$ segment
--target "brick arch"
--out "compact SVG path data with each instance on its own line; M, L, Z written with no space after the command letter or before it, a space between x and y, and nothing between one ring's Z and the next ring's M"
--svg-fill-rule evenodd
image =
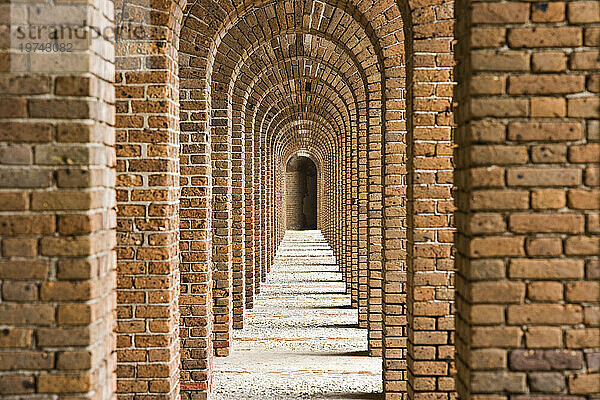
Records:
M374 218L367 218L368 224L375 231L381 227L382 216L381 197L382 185L390 180L390 187L394 187L396 182L401 179L402 161L398 161L398 154L402 160L402 144L403 116L401 112L404 97L402 90L403 70L403 61L401 57L404 41L404 32L412 32L412 27L401 23L401 18L419 25L418 18L421 17L420 11L415 11L414 16L406 10L418 10L418 4L411 6L402 2L397 9L393 7L394 2L378 2L375 7L368 4L361 4L355 7L348 1L340 5L336 4L349 13L355 21L360 21L360 25L364 27L368 37L377 49L379 60L380 69L386 71L386 104L380 103L387 113L384 127L385 139L378 135L377 119L381 120L381 116L374 109L374 118L370 118L366 130L374 129L375 135L369 135L365 150L373 154L371 147L375 149L383 143L391 149L384 152L389 156L385 163L391 166L382 174L386 182L378 180L378 172L381 168L381 162L374 157L368 160L371 175L368 183L369 197L361 204L372 211ZM383 198L387 199L388 211L385 219L390 228L385 248L389 250L390 265L394 265L393 260L402 258L395 255L402 249L402 238L401 229L403 217L401 212L395 210L402 201L401 191L399 196L387 192ZM226 37L225 33L221 36L216 34L220 39L211 42L209 38L223 26L222 32L225 32L236 23L232 22L229 27L225 27L229 20L233 21L245 12L240 8L236 10L228 5L222 4L217 6L214 13L215 19L204 14L207 21L206 29L202 27L207 43L215 44ZM425 39L436 34L432 24L428 24L427 17L423 17L424 25L415 29L416 35L421 39ZM368 296L374 299L378 299L377 290L380 295L381 272L369 271L369 278L374 289ZM370 308L373 324L380 332L381 324L380 320L381 308L375 303ZM382 246L381 240L376 233L370 237L369 253L377 254ZM376 336L370 341L373 354L378 352L381 336ZM394 361L394 357L402 352L401 345L398 352L393 346L388 346L392 348L390 355L390 366ZM195 117L201 119L202 107L190 111ZM363 183L358 186L363 189L367 187L366 178L356 178ZM402 273L396 275L391 267L389 275L396 279L399 275L401 280ZM191 79L196 75L192 71L186 71L182 76L188 74ZM372 265L382 264L382 260L373 259ZM395 318L392 312L390 320L402 321L402 318ZM407 333L399 334L400 343ZM370 75L373 69L372 64L368 66ZM392 322L389 332L395 332ZM189 126L197 126L194 122L190 121ZM197 107L196 102L190 102L193 107ZM370 89L374 93L376 97L378 92ZM377 87L379 83L375 83L372 87ZM393 281L389 286L394 287ZM374 103L378 101L375 96ZM359 163L362 157L358 157Z
M254 82L256 79L256 78L252 81Z
M208 52L207 71L215 68L216 63L220 62L222 57L220 55L218 48L225 46L228 42L227 36L223 36L223 40L218 39L214 41L215 50ZM229 262L228 256L229 252L227 251L229 240L229 234L222 238L216 238L225 245L224 246L212 247L220 254L219 257L224 257L222 264L217 264L217 268L228 268ZM216 195L215 200L222 199L223 207L227 208L229 204L227 194L223 198L220 193ZM228 151L223 151L222 154L215 154L216 157L223 157L222 163L227 164ZM216 89L222 88L221 84L225 83L224 81L220 83L213 82L209 76L208 82ZM224 226L228 224L229 219L227 217L222 221L213 221L213 225L218 224L225 224ZM215 95L216 92L213 89L211 97L215 107L217 105ZM214 190L223 191L228 194L228 186L226 185L221 189L214 188L216 189ZM217 340L220 344L219 345L227 346L227 340ZM194 52L197 53L205 51L196 46L194 48ZM222 290L226 292L220 293L227 295L227 291L231 287L225 287L219 290ZM218 147L222 149L227 149L227 144L219 144ZM217 131L224 133L225 129L217 128ZM226 139L218 138L214 135L210 135L215 137L215 140L228 140ZM223 213L219 212L219 215L223 216L227 214L227 211ZM221 101L223 98L217 100L221 103L219 104L225 104ZM227 316L220 317L227 321ZM223 122L226 123L227 118L223 118ZM229 307L225 304L224 311ZM225 231L229 228L225 228L221 231ZM230 70L225 69L228 73L230 73ZM215 75L215 77L219 77L222 75ZM226 184L227 179L223 180ZM226 334L224 333L223 335L225 339ZM225 64L217 64L221 66ZM216 110L214 106L212 110ZM251 48L254 46L248 46ZM216 207L220 207L217 204ZM229 329L225 329L226 332Z
M247 136L252 135L254 130L248 126L248 125L252 119L254 119L257 117L253 117L251 118L245 118L245 123L246 127L245 128L247 133L246 134ZM254 110L254 114L255 116L258 111L258 107L257 107L252 110ZM244 106L246 105L245 103ZM256 140L255 138L254 140ZM262 162L262 159L261 160Z
M371 348L380 348L382 331L381 316L381 302L376 300L382 296L381 285L376 282L381 281L381 259L377 255L381 250L381 230L382 216L381 212L382 190L382 183L378 176L378 171L381 171L381 164L375 155L381 150L381 112L379 108L383 106L382 101L382 79L377 76L383 67L381 55L377 55L375 51L368 51L369 44L366 49L361 47L359 55L361 67L365 70L364 77L367 78L368 88L367 94L369 107L364 119L359 119L359 123L357 139L359 150L355 157L359 165L356 169L356 180L348 179L347 186L350 190L353 181L359 186L357 193L362 189L365 193L368 186L370 193L361 199L358 205L350 206L345 201L344 206L349 214L353 206L359 216L359 220L367 222L358 229L357 240L361 233L366 240L368 229L376 234L370 236L368 246L362 247L356 251L356 257L349 256L349 262L355 261L366 275L366 265L379 265L379 272L375 271L369 278L373 283L374 291L367 291L367 278L361 282L364 292L368 294L363 298L362 307L364 317L361 322L366 324L366 300L371 294L374 300L372 310L373 320L372 324L374 333L370 337ZM182 71L182 77L190 78L190 82L184 84L190 86L190 95L196 96L201 101L191 101L191 97L185 96L185 106L191 106L191 110L184 110L186 118L190 117L190 122L185 124L186 128L198 128L207 132L205 124L192 122L191 118L206 121L208 107L206 102L212 102L226 98L215 99L215 91L207 91L209 87L200 82L196 88L193 81L209 70L215 70L216 65L222 66L226 58L219 55L219 46L230 41L225 33L217 40L211 41L210 37L226 15L233 11L225 6L221 8L217 6L214 12L215 18L206 17L207 25L200 28L201 32L197 37L196 44L204 43L200 46L191 46L191 41L184 45L190 52L190 57L185 56ZM368 25L368 19L361 16L360 12L354 10L347 21L355 21L359 20ZM201 6L196 4L188 15L191 22L194 18L193 13L200 15L203 13L193 11L194 7L199 10ZM187 30L182 30L182 35L188 40L193 38L194 34ZM222 84L213 81L209 75L206 83L216 88ZM196 142L193 146L189 146L190 151L198 151L202 148ZM259 226L267 228L271 225L271 221L260 221ZM264 229L259 246L264 246L266 239ZM208 62L202 61L197 57L193 59L192 55L208 57ZM369 43L377 43L377 39L368 36ZM338 22L342 19L336 20L338 16L335 10L331 17ZM206 44L210 42L214 51L207 50ZM394 12L387 11L386 18L394 16ZM268 260L272 255L261 256L261 260ZM240 8L235 14L240 15L246 15ZM351 148L352 142L344 143L344 147ZM358 291L353 290L354 298L358 300ZM263 176L255 184L271 177ZM189 24L198 26L198 19ZM345 5L343 9L354 9L349 5ZM366 263L370 256L374 257L372 262ZM235 36L240 30L231 29ZM381 26L383 21L379 20L376 25ZM372 33L372 28L368 27L367 32ZM186 68L195 63L195 68ZM228 152L224 151L222 156L226 157ZM195 155L202 160L202 154ZM226 184L225 193L230 189ZM359 286L358 278L354 287ZM394 31L388 31L392 36ZM370 180L366 174L371 174ZM223 122L229 118L222 118ZM368 17L373 18L373 13ZM222 128L216 128L223 132ZM255 171L257 165L253 165ZM351 168L345 168L346 172ZM377 235L376 229L380 229ZM374 50L379 48L375 45ZM353 35L355 31L348 34ZM223 346L227 345L225 340ZM269 235L273 234L272 229ZM203 148L207 148L205 143ZM254 146L255 151L258 146ZM229 240L228 236L225 243ZM385 10L376 10L380 12ZM201 139L201 135L197 135Z
M242 111L245 110L250 95L246 94L245 96L244 103L242 107ZM249 85L252 89L256 83L257 79L258 76L262 76L263 75L258 75L254 77L251 84ZM242 82L243 84L243 80L236 77L236 86L238 82ZM246 93L249 93L248 89L246 89ZM362 91L358 90L357 92L359 93ZM244 111L241 115L245 115ZM249 119L245 118L245 122ZM289 57L292 58L298 58L296 57ZM256 100L253 101L256 103ZM249 134L251 133L247 133L247 135Z
M275 121L277 119L277 115L281 115L282 117L286 117L286 110L290 110L295 108L298 109L302 109L302 106L289 102L291 103L287 105L287 108L283 108L283 112L278 110L278 114L275 114L274 117ZM271 166L268 173L272 176L274 175L274 168L273 157L271 156L272 152L268 151L269 156L268 156L267 160L268 165L270 164ZM266 148L269 149L271 146L269 142L269 134L268 130L265 136L267 136L267 140L265 143ZM334 138L334 142L340 142L339 136ZM320 112L318 108L312 112L317 112L324 113L321 110ZM270 187L270 193L272 196L273 189L274 188ZM335 130L330 130L331 134ZM336 251L339 251L339 248L336 248Z
M117 231L118 365L117 391L120 398L178 399L178 345L183 342L181 369L185 397L209 389L213 312L229 317L212 298L213 262L228 264L213 247L232 243L228 232L212 241L213 226L243 224L254 234L254 217L218 208L239 196L238 187L228 183L230 162L232 183L250 177L243 189L260 187L259 204L272 206L278 161L288 153L301 150L320 155L329 182L342 182L325 200L329 223L323 229L339 255L345 253L354 304L358 303L362 324L368 321L370 354L384 354L385 399L453 399L453 301L451 176L454 105L451 101L453 38L457 34L460 86L456 91L457 240L457 309L458 390L463 398L551 397L558 394L541 386L538 377L559 387L561 397L593 398L598 389L597 359L598 223L598 2L591 1L538 3L398 0L240 2L202 0L188 6L183 2L116 3L118 21L128 16L148 27L147 40L116 43L116 105L112 98L112 46L108 42L80 53L95 60L84 73L23 74L11 72L6 50L1 53L1 142L19 145L20 156L2 150L2 172L29 178L1 183L2 250L0 323L8 325L8 346L45 356L38 366L13 373L12 357L3 358L0 380L3 395L7 389L39 394L113 397L112 352L113 231ZM343 101L319 101L313 112L325 115L346 132L327 142L333 130L318 121L297 124L302 113L271 109L276 96L264 98L259 117L248 102L255 91L235 86L260 73L251 59L236 53L235 41L241 38L247 48L261 47L270 61L290 59L266 38L308 34L315 45L314 60L325 60L348 75L348 87L358 94L358 106L345 116ZM278 220L262 213L257 220L259 269L271 259L266 244L272 244ZM332 62L330 44L318 49L319 35L347 46L342 54L353 62ZM112 3L83 4L93 20L112 20ZM359 219L349 258L342 213ZM77 164L44 158L48 151L90 154ZM64 356L84 360L82 368L65 373L59 368ZM5 289L23 288L21 280L31 280L32 298L5 293ZM112 184L117 181L118 227L112 228ZM227 147L251 156L251 169L239 165ZM116 180L113 175L112 110L116 110ZM243 127L235 137L229 112L241 110ZM277 150L268 162L254 162L269 145ZM32 256L23 258L14 245L25 245ZM257 261L233 250L225 257ZM70 320L74 308L91 321ZM312 97L297 95L301 104L332 91ZM360 199L358 205L348 204L348 194ZM316 76L337 89L333 78ZM459 12L459 24L454 28L453 8ZM38 313L48 317L31 325ZM90 156L100 150L101 161ZM257 39L245 40L243 31Z
M260 123L257 122L261 120L259 117L254 117L253 119L258 119L256 123L256 128L253 129L254 132L261 132L261 136L266 139L261 140L266 146L268 134L262 132L268 132L268 130L273 128L260 128L261 125L266 125L265 121ZM292 94L280 93L282 94L272 96L273 101L276 101L278 99L287 98ZM338 117L336 118L332 117L332 120L337 121L338 125L337 131L340 131L342 117ZM255 115L258 114L262 115L261 112L261 107L257 107L253 110L255 111ZM268 158L266 161L267 166L271 161L271 152L267 151ZM262 119L267 118L269 113L267 111ZM276 90L280 88L279 85L271 89ZM293 105L294 103L290 101L288 105ZM260 104L269 104L267 103L261 102ZM270 188L271 192L274 189ZM274 119L276 121L276 115ZM264 273L260 275L264 276ZM269 123L272 124L273 122Z
M274 165L273 172L274 176L283 169L284 165L281 162L282 157L278 155L292 144L296 146L308 146L308 142L320 146L322 154L326 154L328 160L332 160L339 151L336 147L337 141L332 129L327 127L328 124L322 116L314 113L308 113L304 112L301 117L293 118L288 118L282 128L277 130L280 140L275 139L270 142L273 144L268 147L274 147L273 155L275 154L273 165ZM309 136L305 134L311 132L317 132ZM295 132L301 132L302 136L293 133ZM322 139L316 142L316 137L320 137ZM285 152L283 158L286 157Z
M302 132L302 136L289 134L286 141L279 146L283 150L281 160L286 160L292 154L300 149L315 149L314 151L321 155L322 161L320 162L318 188L321 199L330 193L324 190L325 185L334 187L331 181L331 176L338 176L331 168L338 165L335 159L335 155L340 154L330 146L324 148L322 142L317 141L318 137L324 135L316 133L315 127L315 123L311 122ZM332 202L328 200L320 200L318 206L319 210L319 219L318 223L323 232L333 240L333 232L330 226L323 221L333 220L334 216L339 217L339 214L331 214L331 209L326 206ZM281 163L281 169L286 164ZM327 214L327 218L323 217Z
M256 127L252 130L255 132L261 132L261 143L266 144L266 137L265 128L259 127L267 124L263 121L268 117L269 112L265 112L264 115L261 119L259 116L252 117L254 118ZM290 94L282 94L277 96L272 96L272 100L275 101L283 97L287 99ZM263 114L260 110L263 108L257 106L255 109L255 114L263 115ZM332 118L332 119L338 121L338 126L341 126L342 117ZM294 103L290 101L288 105L293 105ZM266 151L269 158L270 156L270 152ZM269 161L266 161L266 166L270 162L270 158ZM260 169L266 173L265 168ZM270 104L262 102L259 104ZM276 90L279 87L275 87ZM264 276L264 274L261 275Z
M335 228L323 223L323 221L340 221L342 216L342 211L339 204L335 204L333 213L324 218L325 213L321 207L323 203L328 204L332 202L328 199L337 199L342 197L343 193L339 190L341 182L331 183L332 177L339 180L341 176L340 171L343 167L342 157L343 153L340 151L339 140L332 134L330 130L323 129L319 117L321 116L313 115L313 120L306 124L301 125L304 129L300 130L301 136L292 133L297 132L296 127L291 124L289 129L281 134L283 137L287 132L287 140L280 144L279 147L286 148L290 151L299 146L307 146L307 142L318 143L318 132L324 132L319 135L326 138L329 137L329 149L326 154L327 158L321 169L319 190L324 199L332 193L336 193L319 204L321 211L320 226L331 241L337 248L337 252L342 252L343 244L336 235L340 234L340 225L336 225ZM347 279L348 266L340 264L343 273ZM324 191L324 180L328 183L329 191ZM284 166L281 163L279 169L282 170ZM273 153L277 154L278 150Z

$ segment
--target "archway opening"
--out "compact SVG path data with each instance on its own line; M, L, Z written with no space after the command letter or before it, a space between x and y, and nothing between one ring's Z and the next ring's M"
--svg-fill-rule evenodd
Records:
M289 230L313 230L317 229L317 169L315 164L310 158L302 156L292 156L288 162L286 168L286 228Z

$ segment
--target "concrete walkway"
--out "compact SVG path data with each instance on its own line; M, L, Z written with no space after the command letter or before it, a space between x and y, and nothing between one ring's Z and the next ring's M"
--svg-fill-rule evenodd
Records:
M357 311L350 308L350 297L344 293L344 284L331 250L320 231L288 231L278 251L276 260L256 300L254 309L247 311L244 329L235 331L230 357L215 359L214 398L222 400L312 399L379 399L381 390L381 358L366 357L367 344L366 329L359 329L357 323Z

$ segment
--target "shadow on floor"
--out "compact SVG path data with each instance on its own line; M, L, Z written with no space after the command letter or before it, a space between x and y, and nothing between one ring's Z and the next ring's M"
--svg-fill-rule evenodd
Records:
M364 350L365 351L354 351L338 353L335 355L342 356L363 357L367 357L369 356L368 351Z
M359 326L360 325L356 323L354 324L336 324L322 325L316 326L319 328L323 328L342 329L364 329Z
M345 292L333 291L326 291L320 292L314 291L316 292L309 292L299 291L293 294L300 295L308 295L312 296L317 295L343 295L347 294ZM322 307L325 308L335 308L333 307Z
M310 309L356 309L356 307L352 307L351 305L333 305L331 306L324 306L306 307L303 308L308 309L306 308ZM301 293L304 294L306 293Z
M383 400L384 398L383 393L332 393L330 394L319 395L318 399L335 399L342 400L340 399L349 400L357 400L361 399L366 400Z
M285 270L281 270L280 272L285 273L292 273L296 275L303 274L325 273L333 273L337 274L342 273L338 270L330 269L332 270L304 270L300 271L290 270L289 272Z
M344 280L340 279L300 279L298 280L290 280L287 282L292 283L304 284L311 283L317 283L338 282L344 282Z
M306 355L313 356L317 356L338 357L369 357L368 352L368 351L364 350L366 351L361 351L339 352L328 352L318 353L312 352L310 353L306 353Z

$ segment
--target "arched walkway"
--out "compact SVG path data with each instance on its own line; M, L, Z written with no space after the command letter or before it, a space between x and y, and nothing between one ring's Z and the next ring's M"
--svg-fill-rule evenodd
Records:
M270 273L255 301L254 309L247 312L245 329L235 332L232 344L232 356L215 360L214 394L217 399L253 399L379 399L381 394L381 359L368 357L366 331L358 328L358 311L351 307L350 296L346 294L344 282L330 247L319 231L304 230L300 231L288 230L279 247Z
M365 367L381 358L381 386L385 400L598 400L600 347L599 86L600 9L598 1L440 0L98 0L91 2L5 2L0 5L0 219L0 396L89 400L207 400L226 374L226 364L235 360L244 335L253 332L264 308L289 277L277 251L286 252L288 222L320 230L335 262L340 286L330 305L342 298L350 306L335 315L356 317L351 340L359 339ZM287 192L289 159L309 158L315 173L294 176L307 190ZM49 37L43 51L31 51L30 38L53 27L90 37ZM371 377L341 391L372 390ZM319 282L320 291L332 283Z

